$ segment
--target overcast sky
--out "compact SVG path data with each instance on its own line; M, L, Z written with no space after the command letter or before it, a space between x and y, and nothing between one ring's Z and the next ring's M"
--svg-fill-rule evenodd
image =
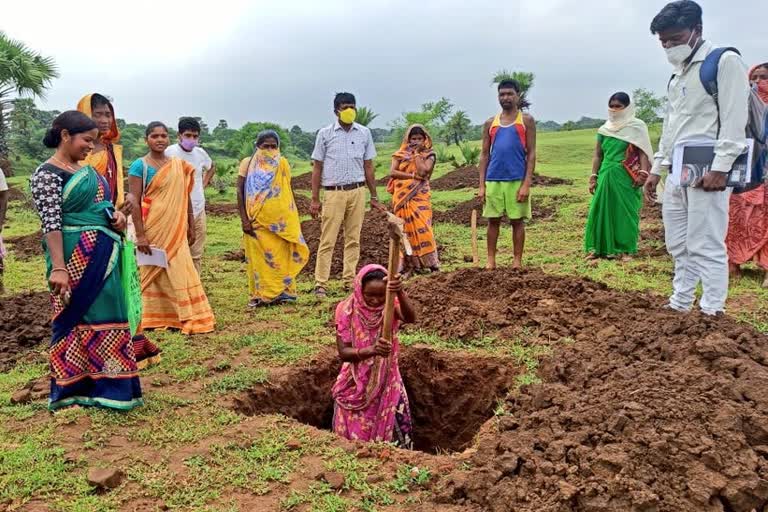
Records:
M309 131L331 122L333 93L344 90L355 93L359 102L380 114L373 126L386 127L398 114L445 95L478 124L498 109L490 78L499 68L530 71L536 74L532 112L538 119L563 121L585 115L602 118L611 92L645 87L661 94L672 71L655 37L649 33L649 22L665 1L609 0L420 0L249 0L93 2L49 0L4 0L0 13L0 30L55 60L62 76L53 83L42 108L73 109L81 95L97 91L113 97L118 117L145 123L157 119L173 123L181 115L201 115L212 128L222 118L235 128L247 121L273 121L289 127L296 124ZM705 37L719 44L739 47L748 63L768 60L763 0L703 0Z

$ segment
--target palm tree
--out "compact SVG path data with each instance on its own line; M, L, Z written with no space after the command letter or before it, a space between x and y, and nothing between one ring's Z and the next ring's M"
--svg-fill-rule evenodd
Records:
M368 126L374 119L378 117L378 114L374 113L371 109L367 107L361 106L356 109L357 113L356 118L356 122L364 126Z
M520 107L525 108L529 107L530 103L527 99L527 95L534 84L535 76L533 73L520 71L511 71L504 69L496 72L491 82L493 84L498 84L505 80L511 79L517 81L520 85L521 90L520 93L521 100Z
M6 99L13 93L20 95L29 95L35 97L43 97L46 89L50 86L51 81L59 76L53 59L49 57L44 57L27 47L23 42L11 39L0 30L0 158L7 157L8 152L7 135L7 128L4 114L11 108L11 103Z

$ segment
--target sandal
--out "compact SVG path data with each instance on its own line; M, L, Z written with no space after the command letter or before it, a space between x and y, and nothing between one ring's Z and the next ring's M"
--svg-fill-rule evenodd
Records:
M327 291L325 287L321 286L316 286L314 290L314 295L319 299L323 299L327 297Z
M256 298L252 299L251 299L247 305L248 308L256 308L262 305L263 303L264 302L260 299Z

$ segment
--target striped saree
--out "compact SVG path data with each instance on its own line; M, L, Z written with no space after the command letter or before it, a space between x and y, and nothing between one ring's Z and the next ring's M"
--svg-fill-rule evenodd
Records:
M185 334L207 333L213 331L215 320L199 276L194 266L187 238L188 230L188 199L193 185L194 167L177 158L171 158L168 163L158 170L147 187L142 200L142 213L146 235L151 245L167 251L168 267L140 266L143 307L142 329L161 328L179 329Z

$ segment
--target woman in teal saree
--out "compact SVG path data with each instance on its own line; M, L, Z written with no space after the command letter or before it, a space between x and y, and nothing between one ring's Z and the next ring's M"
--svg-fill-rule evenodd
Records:
M90 166L80 167L78 162L84 160L98 136L96 124L81 112L69 111L58 116L46 134L43 144L56 150L55 155L37 169L30 179L33 198L42 222L47 272L53 307L52 336L49 350L51 379L49 409L54 410L75 405L104 407L122 410L129 410L143 403L135 355L129 326L127 301L121 280L122 237L120 233L125 228L126 218L108 199L111 195L107 182Z

